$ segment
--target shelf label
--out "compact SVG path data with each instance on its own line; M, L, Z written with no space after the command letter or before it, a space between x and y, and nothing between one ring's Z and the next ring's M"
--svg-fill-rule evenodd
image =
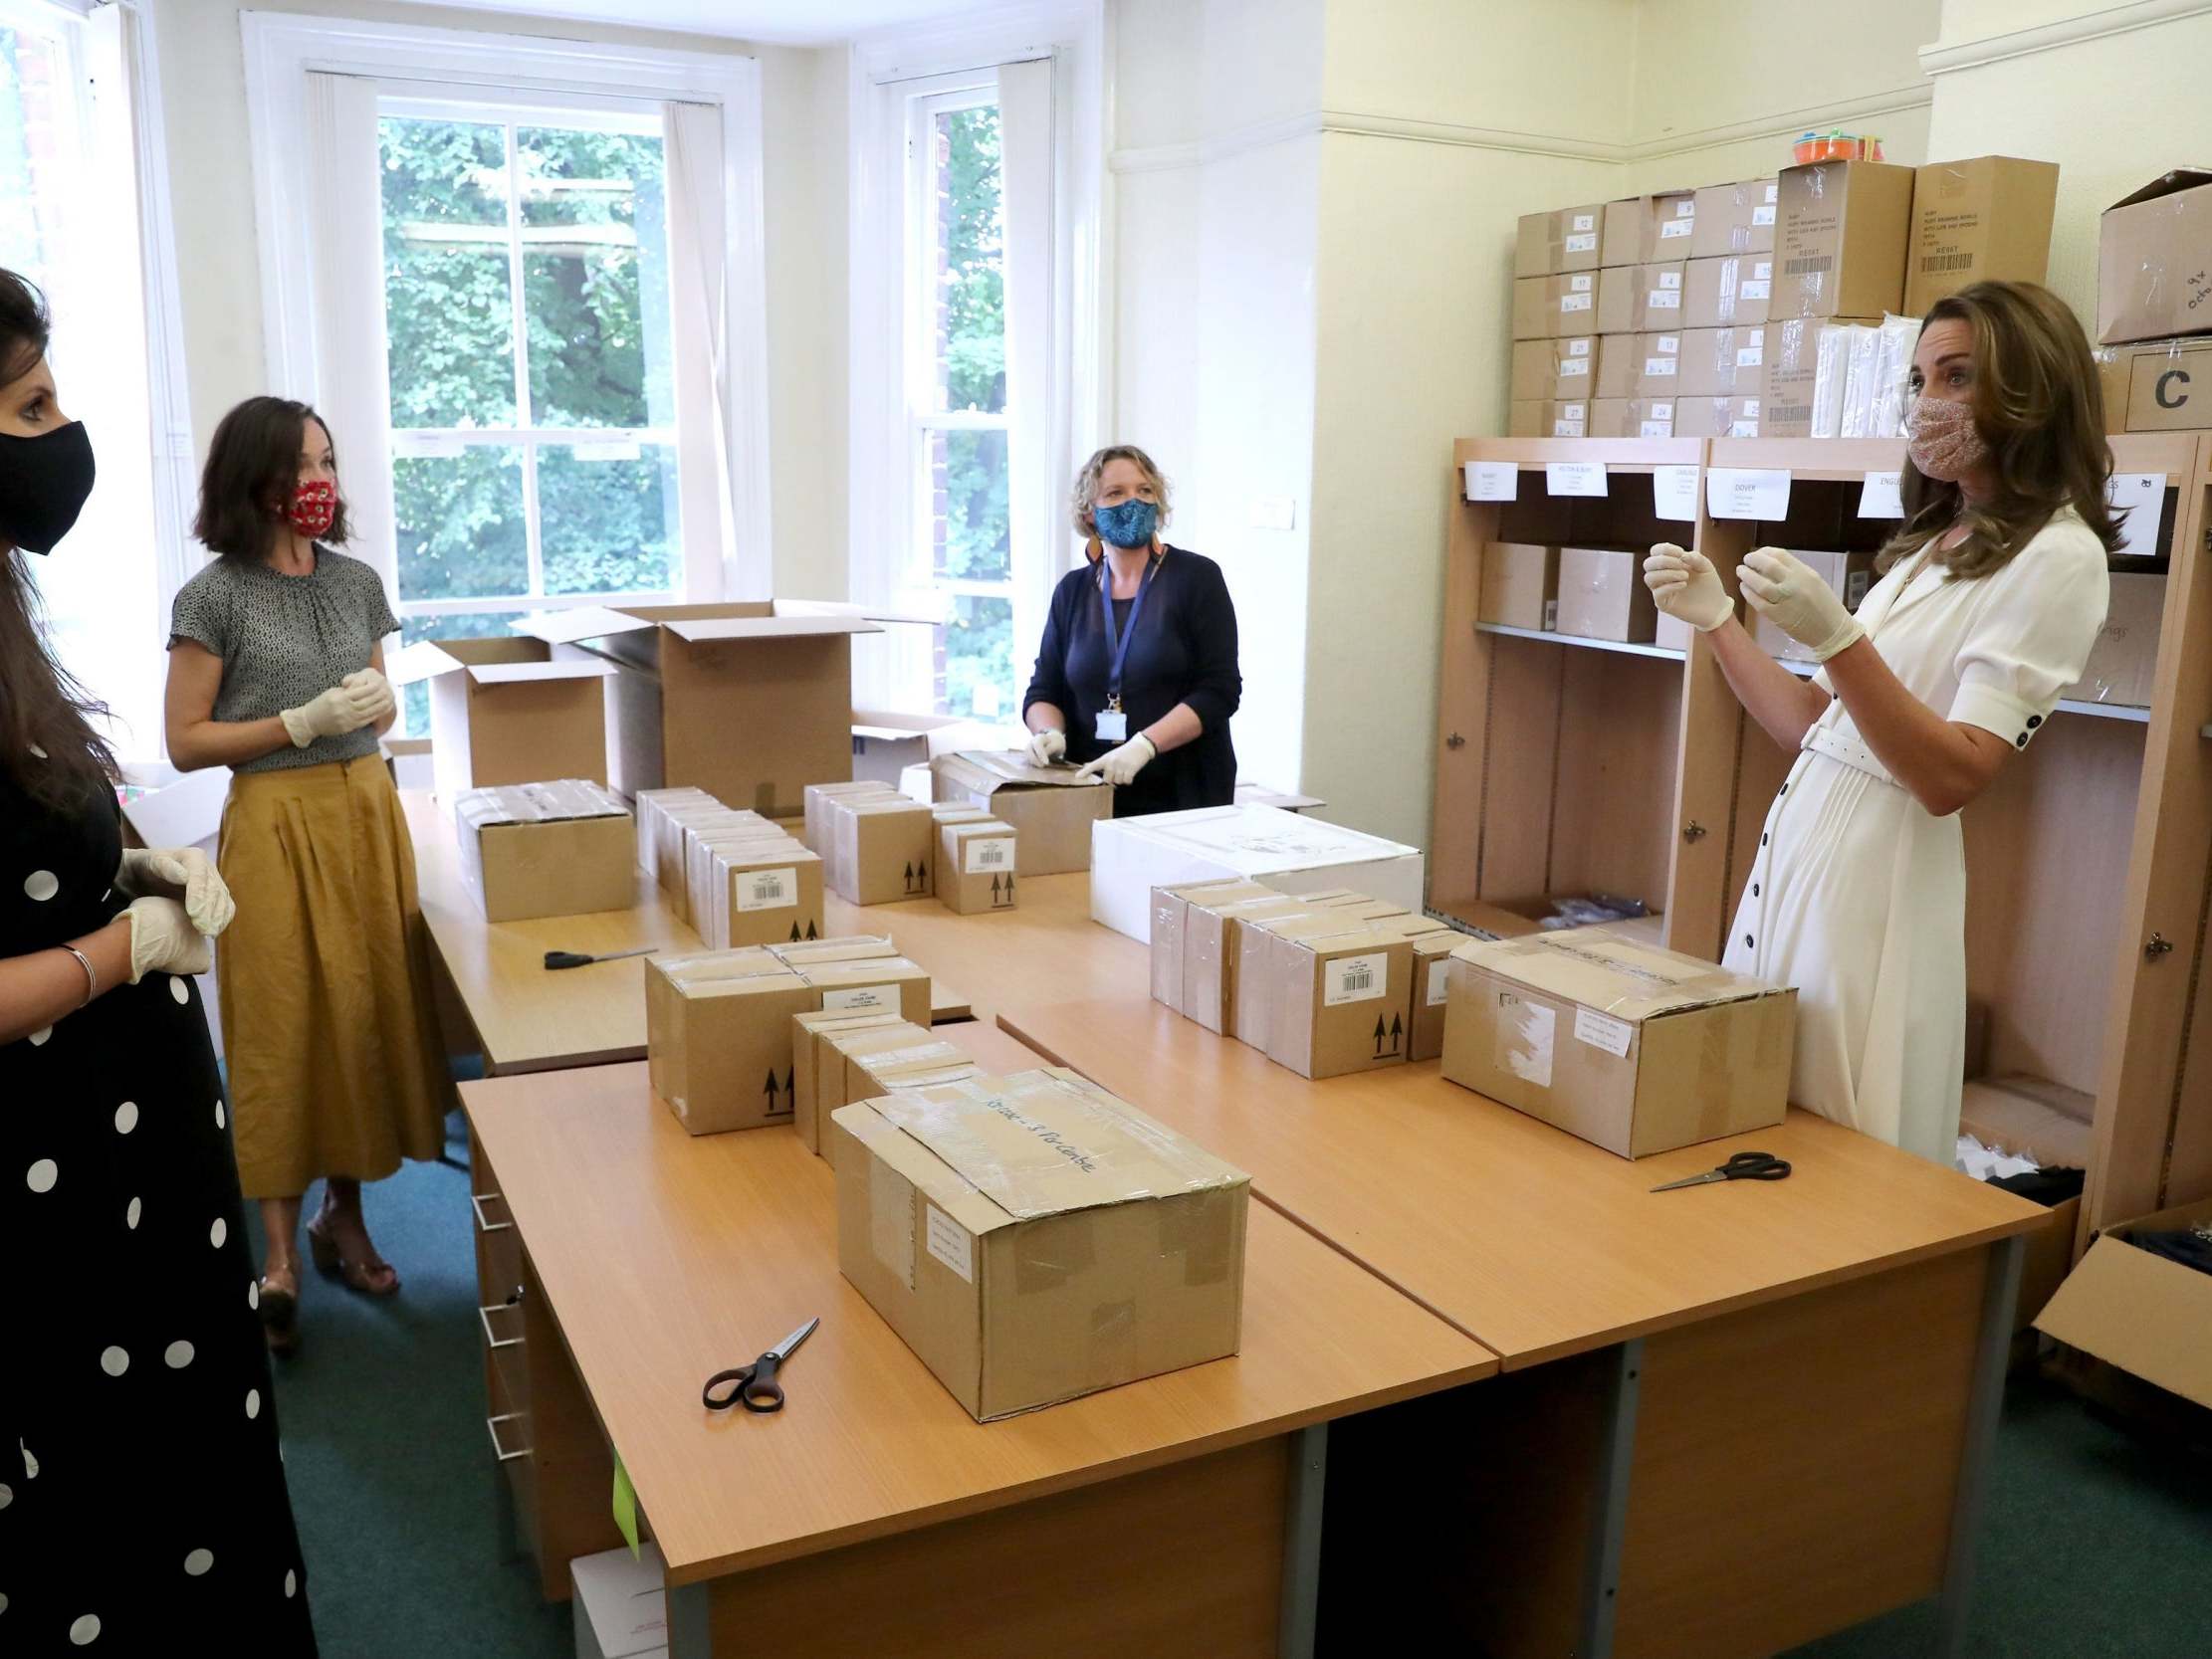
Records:
M1468 502L1512 502L1516 497L1518 470L1512 463L1471 462L1464 465L1465 495Z
M2118 556L2155 557L2165 485L2164 474L2114 474L2108 483L2107 500L2112 508L2129 510L2120 526L2120 544L2114 551Z
M1707 506L1714 518L1766 521L1778 521L1787 517L1792 475L1785 469L1710 468L1706 475Z
M1606 470L1602 462L1573 463L1553 462L1546 465L1547 494L1553 497L1580 497L1605 498L1608 494Z
M1864 518L1892 519L1902 518L1900 488L1901 473L1893 472L1866 472L1857 515Z
M1693 521L1697 518L1699 468L1694 465L1671 465L1656 467L1653 474L1655 515L1660 518Z

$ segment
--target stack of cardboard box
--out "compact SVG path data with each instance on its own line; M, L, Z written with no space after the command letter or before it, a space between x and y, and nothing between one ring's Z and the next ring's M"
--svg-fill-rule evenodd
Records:
M2099 358L2104 373L2105 428L2108 432L2212 429L2212 171L2186 168L2171 171L2119 201L2102 215L2100 240Z
M643 791L637 798L637 861L656 879L671 908L714 949L819 938L823 925L823 878L820 860L774 821L752 811L729 808L706 791L691 787Z
M958 913L968 914L1014 909L1020 841L1013 826L961 799L926 805L879 781L812 784L803 791L805 843L821 857L829 888L854 905L892 903L933 894Z

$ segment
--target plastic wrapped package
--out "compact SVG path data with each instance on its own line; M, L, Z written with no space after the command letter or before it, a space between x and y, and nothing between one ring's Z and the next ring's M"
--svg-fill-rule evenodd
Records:
M1847 324L1824 324L1820 326L1815 348L1816 361L1810 435L1815 438L1840 437L1850 361L1851 338L1857 329Z
M1880 326L1880 343L1877 366L1877 381L1872 418L1867 437L1893 438L1904 436L1904 420L1910 401L1908 387L1910 370L1922 323L1916 317L1887 314Z
M1878 388L1878 362L1881 340L1879 327L1854 327L1849 329L1843 405L1840 421L1840 437L1861 438L1873 436L1872 425Z

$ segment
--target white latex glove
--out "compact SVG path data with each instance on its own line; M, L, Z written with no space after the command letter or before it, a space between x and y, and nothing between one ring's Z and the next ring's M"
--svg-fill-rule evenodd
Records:
M1810 649L1817 661L1825 662L1866 636L1864 627L1848 612L1841 598L1815 570L1786 550L1769 547L1751 551L1736 572L1747 601L1794 640Z
M199 847L151 850L125 849L117 875L117 887L134 897L180 898L195 929L210 938L219 935L235 917L235 903L213 862Z
M1048 766L1062 759L1067 751L1064 730L1049 727L1031 733L1027 743L1027 755L1030 763L1039 766Z
M213 964L212 945L193 924L183 905L172 899L147 897L134 900L125 913L131 928L130 960L130 983L137 984L148 972L159 971L185 976L208 972Z
M1103 777L1107 782L1116 786L1127 786L1157 754L1156 746L1144 734L1140 733L1106 754L1080 768L1077 777Z
M1732 617L1734 609L1711 562L1702 554L1671 543L1655 544L1644 566L1644 579L1659 609L1702 632L1714 631Z
M341 685L330 689L300 708L282 711L280 716L295 747L305 748L319 738L345 735L369 724L375 717L372 700Z
M371 708L370 725L396 712L396 701L393 689L385 676L372 667L344 676L338 688L352 692L357 698L365 699Z

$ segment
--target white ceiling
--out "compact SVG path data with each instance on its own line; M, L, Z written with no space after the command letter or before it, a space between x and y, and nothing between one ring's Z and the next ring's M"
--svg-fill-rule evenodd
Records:
M566 22L599 22L711 35L770 44L817 46L848 40L880 28L992 9L1001 0L407 0L415 4L457 5L468 9Z

